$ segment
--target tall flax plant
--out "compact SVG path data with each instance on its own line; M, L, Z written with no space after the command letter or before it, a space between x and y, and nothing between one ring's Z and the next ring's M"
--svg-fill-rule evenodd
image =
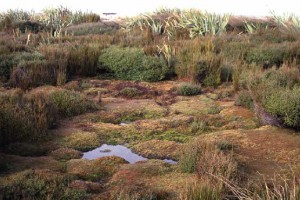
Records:
M189 30L190 34L190 37L193 38L197 36L198 35L202 36L209 35L218 35L226 31L226 27L229 21L230 15L226 14L222 15L219 15L211 13L205 12L207 13L203 13L197 10L186 10L188 11L184 11L179 15L178 16L178 26Z
M287 13L283 15L279 15L275 14L275 12L270 13L273 15L273 19L276 23L277 25L280 29L281 30L288 33L292 33L299 34L300 32L300 18L294 14L287 14Z
M40 21L44 24L53 28L54 30L54 37L60 37L62 33L62 29L71 25L72 23L72 13L68 8L61 6L57 8L53 8L45 9L43 11L44 14L41 16Z
M10 9L5 12L0 13L0 21L4 20L7 16L9 18L14 22L21 21L28 21L32 19L33 19L34 15L35 15L34 11L27 11L20 9L21 10L17 9L13 10L14 9Z

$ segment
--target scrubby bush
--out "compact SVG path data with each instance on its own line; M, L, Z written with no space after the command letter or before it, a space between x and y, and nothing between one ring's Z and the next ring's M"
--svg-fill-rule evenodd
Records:
M91 12L87 13L86 13L79 11L74 12L76 13L72 13L72 22L73 24L90 23L99 22L100 20L100 16L97 14Z
M0 116L1 114L0 123L1 134L0 137L0 144L7 144L14 141L27 140L34 140L38 139L42 137L47 133L47 129L53 127L56 122L56 109L52 102L48 101L47 97L41 94L29 95L24 95L22 91L17 90L9 94L0 94Z
M8 51L6 52L1 52L0 55L0 79L8 80L10 77L12 72L22 67L17 65L23 65L23 71L27 70L26 66L36 65L36 66L31 68L37 68L35 67L42 64L38 63L41 62L45 61L43 56L37 52L30 53L28 52L11 52L7 46L2 47ZM1 50L1 46L0 44L0 48ZM43 71L45 67L43 67Z
M70 117L81 114L88 111L96 108L96 105L92 102L88 100L81 94L80 93L66 90L55 90L49 94L50 100L54 104L58 111L58 114L62 117Z
M233 75L234 71L233 67L229 66L222 66L220 70L220 78L222 82L231 82L233 79Z
M119 95L120 95L124 97L131 98L141 95L143 92L134 87L126 87L122 89L119 93Z
M300 129L300 117L299 113L300 105L299 97L300 91L299 86L300 82L298 70L297 68L289 67L285 66L277 70L273 69L266 71L250 78L248 84L251 92L251 96L256 102L262 106L262 109L273 116L278 122L278 124L283 124L288 127L296 129Z
M285 62L289 62L296 61L296 63L299 63L300 58L299 47L299 43L283 42L284 43L266 45L264 46L260 46L253 48L246 53L245 58L244 58L247 63L254 63L260 65L264 68L269 68L273 66L279 67Z
M71 75L95 76L96 74L98 58L99 58L100 52L101 49L97 46L81 46L74 48L70 53L70 57L68 60L68 74Z
M285 49L280 48L262 47L261 46L252 49L246 54L245 59L248 63L255 63L264 67L265 68L269 68L275 65L275 66L279 67L283 62L284 55L285 53Z
M55 81L56 85L64 85L67 79L67 73L68 61L70 57L71 47L67 45L62 45L58 44L56 45L40 45L38 49L41 54L44 55L47 61L48 65L50 69L54 69L56 73L55 77Z
M7 55L0 55L0 81L3 80L1 81L6 81L8 80L10 76L11 70L13 67L13 63L14 65L13 59L14 55L13 54L9 54Z
M168 72L168 68L165 62L162 58L149 56L145 55L141 49L135 48L129 48L111 47L106 49L99 58L99 65L100 69L104 69L108 71L113 72L116 77L122 79L127 80L150 81L158 81L163 79Z
M201 93L201 87L199 85L195 85L188 83L182 83L184 84L180 84L177 88L177 92L179 95L188 96L197 95Z
M287 88L277 89L263 99L263 105L266 110L274 116L283 121L285 125L296 129L300 129L300 88L299 86L292 89Z
M0 93L0 143L1 145L24 140L37 140L43 137L47 134L47 130L56 126L57 120L60 117L70 117L96 108L95 104L88 100L82 95L76 92L61 89L57 90L46 91L41 89L36 91L32 91L26 94L20 90L16 90L5 93Z
M245 90L243 90L239 92L235 101L235 105L239 106L243 106L247 108L252 109L253 107L253 100L249 92Z
M26 89L30 88L47 84L55 84L56 80L55 79L55 69L48 65L48 63L44 60L40 60L36 61L32 61L22 62L17 65L12 72L10 82L13 86L18 87L19 87L26 90Z

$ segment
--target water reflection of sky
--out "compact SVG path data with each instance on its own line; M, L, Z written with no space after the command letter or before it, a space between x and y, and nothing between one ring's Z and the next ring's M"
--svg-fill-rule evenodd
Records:
M130 163L135 163L139 161L144 161L148 159L144 157L134 153L128 148L124 146L120 145L110 145L104 144L100 146L100 147L85 153L84 154L82 158L85 159L91 160L102 157L109 156L117 156L123 158ZM177 162L173 160L169 159L165 159L162 161L164 161L171 164L177 164Z
M101 146L91 151L84 153L83 158L91 160L97 158L108 156L117 156L123 158L129 162L130 163L134 163L140 161L147 160L147 158L145 158L134 153L128 148L124 146L120 145L110 145L104 144ZM111 151L106 151L109 150Z

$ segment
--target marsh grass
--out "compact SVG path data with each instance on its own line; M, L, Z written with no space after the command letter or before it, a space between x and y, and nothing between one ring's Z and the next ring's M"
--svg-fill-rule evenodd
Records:
M68 188L68 184L76 177L73 176L60 174L60 173L49 171L51 170L28 170L16 173L5 178L1 177L0 192L1 190L1 198L6 199L10 199L23 198L28 199L33 197L38 198L44 199L48 198L59 199L80 199L85 198L86 194L84 191L78 190L76 191Z

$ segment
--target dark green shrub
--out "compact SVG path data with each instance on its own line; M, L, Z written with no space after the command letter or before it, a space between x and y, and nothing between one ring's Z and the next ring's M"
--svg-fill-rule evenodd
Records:
M220 74L220 78L222 82L232 82L233 78L233 67L229 66L222 66L220 70L221 71Z
M243 106L249 109L252 109L253 107L253 100L249 92L245 90L243 90L239 92L235 101L235 105L239 106Z
M14 29L18 29L21 33L26 33L27 31L27 33L31 32L33 33L37 33L46 29L46 26L41 24L37 22L29 21L20 21L13 23L13 25L12 25Z
M180 84L177 88L177 92L179 95L188 96L197 95L201 93L201 87L199 85L195 85L188 83L182 83L184 84Z
M100 69L105 69L108 71L113 72L116 77L122 79L127 80L150 81L158 81L163 79L168 72L168 68L165 62L162 58L154 57L145 55L141 49L133 48L127 48L111 47L103 51L103 54L99 58L99 65Z
M81 114L88 111L96 108L96 105L92 102L88 100L81 94L80 93L66 90L57 90L50 93L50 101L54 104L58 111L58 114L62 117L70 117Z
M6 81L8 80L10 76L11 70L12 69L14 64L13 59L14 55L13 54L10 54L6 55L0 55L0 80Z

